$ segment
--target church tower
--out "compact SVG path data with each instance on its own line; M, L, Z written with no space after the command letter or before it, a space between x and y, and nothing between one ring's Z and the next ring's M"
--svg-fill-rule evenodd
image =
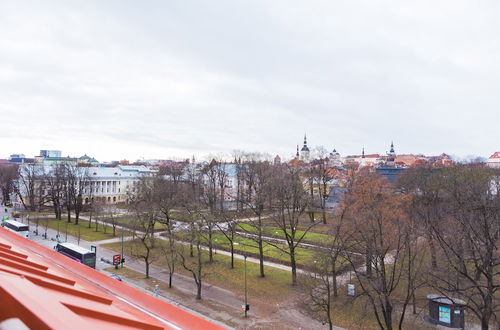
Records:
M304 136L304 143L300 153L300 160L306 163L310 162L309 161L310 155L310 151L307 145L307 139L305 134Z
M394 166L395 164L396 153L395 152L393 142L391 141L390 151L387 154L387 161L386 165L389 166Z

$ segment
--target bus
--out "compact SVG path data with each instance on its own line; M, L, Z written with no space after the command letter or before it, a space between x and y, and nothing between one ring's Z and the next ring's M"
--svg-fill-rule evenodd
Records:
M3 220L2 222L2 226L7 229L18 234L19 235L26 238L29 238L29 226L17 221L13 220Z
M96 265L96 253L74 244L70 243L58 243L54 248L55 250L68 257L74 260L84 264L90 267L95 269Z

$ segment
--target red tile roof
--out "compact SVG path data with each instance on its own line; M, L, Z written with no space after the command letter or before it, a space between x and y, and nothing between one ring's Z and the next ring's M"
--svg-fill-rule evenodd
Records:
M489 157L489 159L500 159L500 152L495 152L494 154Z
M142 292L93 269L70 259L61 254L0 227L0 295L1 299L0 322L10 318L20 319L28 328L39 329L57 328L74 330L83 329L222 329L222 327L190 313L180 308Z

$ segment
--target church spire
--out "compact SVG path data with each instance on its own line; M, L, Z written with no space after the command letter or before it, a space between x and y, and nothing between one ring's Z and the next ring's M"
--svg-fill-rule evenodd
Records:
M297 148L296 155L297 159L299 156L299 146L297 143Z
M365 158L365 154L364 147L362 149L362 158Z

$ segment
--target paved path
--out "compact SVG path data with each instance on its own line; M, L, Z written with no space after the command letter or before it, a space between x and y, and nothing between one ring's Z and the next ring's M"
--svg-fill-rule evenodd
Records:
M286 265L281 264L268 261L264 261L265 266L271 267L292 272L291 271L291 267ZM122 237L117 237L110 239L95 242L93 243L99 245L104 244L120 242ZM228 251L217 249L213 249L214 253L223 255L227 256L231 256L231 253ZM259 258L247 257L247 261L258 264L260 263ZM117 232L122 230L122 229L130 231L130 228L124 227L126 226L116 225ZM165 236L161 236L162 232L155 232L155 237L160 238L158 239L166 240ZM244 256L235 252L234 255L235 259L243 260ZM80 219L87 222L89 218L85 216L80 216ZM124 241L131 240L134 238L132 236L124 237ZM297 273L309 273L302 269L297 269ZM176 241L185 245L189 245L189 243L181 241ZM204 250L208 250L208 247L202 247Z

